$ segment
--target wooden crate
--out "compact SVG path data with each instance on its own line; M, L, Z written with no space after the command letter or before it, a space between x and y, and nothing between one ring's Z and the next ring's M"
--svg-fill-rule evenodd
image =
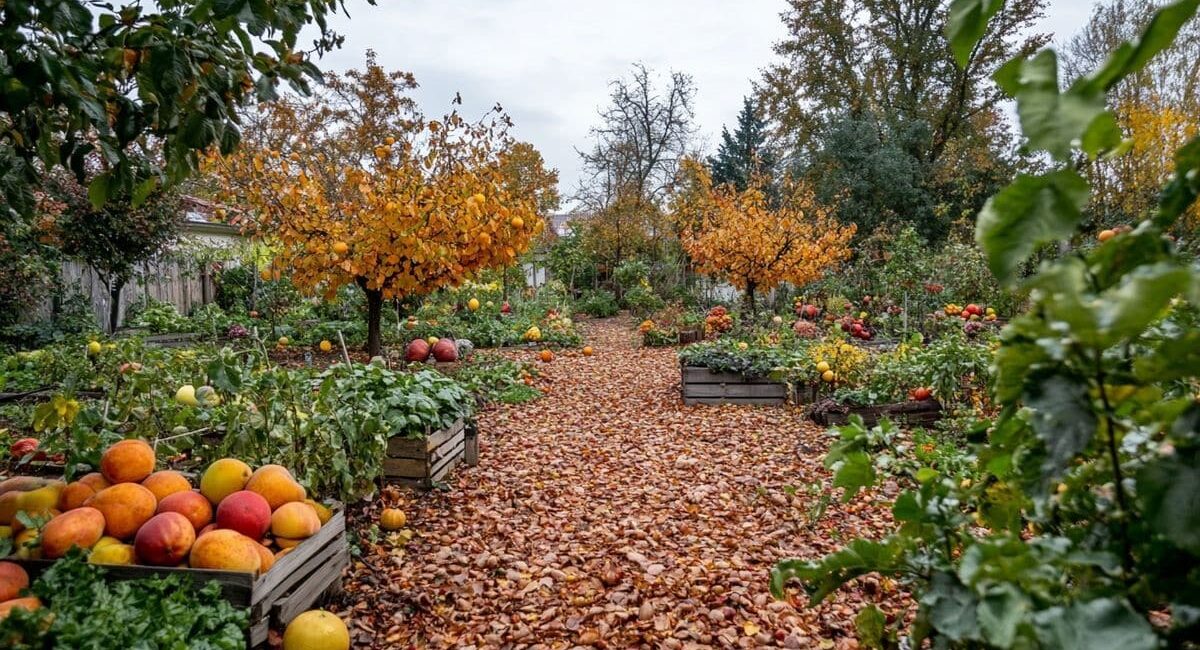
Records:
M786 404L789 390L785 383L774 381L768 378L751 378L739 374L714 372L710 369L701 367L681 366L682 378L681 386L683 400L686 405L705 404L736 404L779 405Z
M394 437L389 439L386 454L383 463L383 474L385 479L427 489L443 479L466 456L466 421L461 419L448 428L436 431L423 438Z
M704 336L703 330L683 330L679 332L679 343L682 345L686 345L698 342L703 340Z
M817 404L810 412L811 419L819 424L826 426L839 426L847 424L851 415L857 414L862 417L865 426L874 426L884 417L898 424L917 426L934 423L943 417L942 405L935 398L918 401L913 400L902 402L869 406L839 405L825 402Z
M277 560L270 570L256 577L249 573L213 570L168 567L132 566L105 566L107 579L119 581L183 573L199 587L214 580L220 583L223 597L233 605L250 610L250 624L246 638L251 648L265 643L270 627L281 629L299 614L312 608L325 592L340 588L343 570L349 566L349 547L346 537L346 523L344 513L339 511L312 537L299 544L295 549ZM33 578L54 563L47 560L18 560L12 560L23 566Z

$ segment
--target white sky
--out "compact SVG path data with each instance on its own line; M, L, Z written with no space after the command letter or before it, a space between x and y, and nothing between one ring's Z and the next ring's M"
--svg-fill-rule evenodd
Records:
M333 71L362 66L365 50L375 49L384 68L412 71L422 87L415 93L422 110L431 115L445 112L456 92L463 94L465 115L480 115L498 101L515 120L514 135L539 147L549 165L559 169L562 195L569 196L578 184L579 160L574 148L588 148L588 129L597 122L596 111L607 103L609 81L629 72L631 64L640 60L661 74L673 69L693 75L697 88L696 121L706 150L715 147L723 124L732 124L759 71L774 60L770 45L786 35L778 14L787 6L783 0L609 0L600 3L575 0L380 0L374 8L362 0L347 0L350 17L334 21L335 28L347 37L343 49L327 56L320 67ZM1051 0L1041 31L1055 34L1056 40L1064 40L1086 21L1095 0Z

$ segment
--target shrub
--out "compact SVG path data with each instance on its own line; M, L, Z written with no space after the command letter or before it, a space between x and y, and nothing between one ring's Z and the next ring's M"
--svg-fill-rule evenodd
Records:
M615 295L610 292L603 290L595 290L585 293L577 303L577 309L582 312L594 317L610 317L616 315L620 309Z
M665 306L665 302L648 287L639 285L631 289L624 294L624 301L627 307L635 316L640 317L647 316L661 309Z

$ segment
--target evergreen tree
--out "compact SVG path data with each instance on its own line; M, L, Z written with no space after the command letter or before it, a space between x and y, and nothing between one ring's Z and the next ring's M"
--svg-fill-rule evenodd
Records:
M722 141L716 155L708 159L714 185L731 184L739 191L744 191L755 172L764 174L768 183L773 178L777 159L768 142L769 133L767 120L760 116L755 100L747 96L738 117L736 129L732 135L725 127L722 131Z

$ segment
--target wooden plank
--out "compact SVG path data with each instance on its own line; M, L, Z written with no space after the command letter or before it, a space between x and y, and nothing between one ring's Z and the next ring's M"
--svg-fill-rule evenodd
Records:
M343 512L339 511L319 530L317 534L298 545L295 550L280 558L272 567L255 582L251 600L252 616L261 613L261 607L264 602L271 602L304 576L304 566L312 562L323 561L347 545L344 537L345 525L345 517Z
M428 476L429 472L429 468L428 459L421 460L411 459L397 459L385 458L383 461L383 474L386 478L393 479L409 478L418 479Z
M311 574L289 594L279 599L272 605L269 620L271 624L282 629L299 614L312 608L333 583L340 580L343 572L350 564L348 551L334 557Z
M448 428L437 431L423 438L393 437L388 440L387 456L395 458L420 458L426 453L436 448L449 439L462 432L465 426L464 420L460 419Z
M699 398L714 397L726 397L730 398L745 397L772 397L785 398L787 394L787 386L783 384L684 384L684 397L695 397Z
M786 403L785 398L743 397L745 398L683 398L684 404L689 406L696 405L720 405L724 404L733 405L782 405Z
M769 379L751 378L735 373L714 372L708 368L694 367L683 367L683 383L759 383L763 381L770 381Z
M465 454L465 440L460 439L457 445L449 449L445 450L445 455L440 458L436 463L431 465L430 478L433 482L439 480L448 472L447 466L462 459Z
M473 422L465 429L465 439L464 462L469 466L477 466L479 461L478 430Z

